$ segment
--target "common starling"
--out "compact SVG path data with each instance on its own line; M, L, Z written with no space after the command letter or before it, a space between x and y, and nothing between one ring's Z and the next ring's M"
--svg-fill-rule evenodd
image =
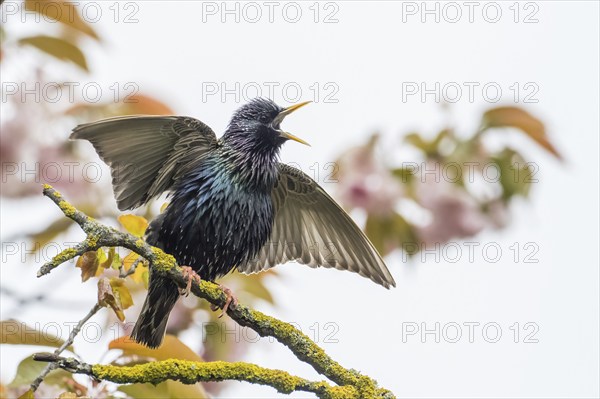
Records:
M110 166L115 197L120 211L135 208L168 191L171 196L169 205L149 226L145 241L173 255L180 265L187 265L203 279L213 281L236 269L243 273L255 273L289 261L296 261L314 268L320 266L355 272L387 288L395 286L395 282L375 248L343 209L312 179L300 170L279 162L278 155L281 147L287 140L308 143L281 129L280 124L286 116L308 103L304 102L284 109L270 100L258 98L239 108L234 114L223 136L219 140L209 126L194 118L178 116L128 116L111 118L77 126L70 138L90 140L102 160ZM169 315L179 296L178 288L170 279L151 273L147 297L131 336L135 341L151 347L158 347L163 340Z

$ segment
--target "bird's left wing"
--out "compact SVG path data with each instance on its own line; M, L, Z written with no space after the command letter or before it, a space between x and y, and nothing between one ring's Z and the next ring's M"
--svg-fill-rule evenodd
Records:
M120 210L130 209L142 205L152 198L170 189L181 174L204 154L217 145L217 138L212 129L202 122L194 118L177 116L150 116L140 115L110 118L77 126L70 137L72 139L84 139L91 142L102 160L110 166L115 197Z
M355 272L387 288L396 284L381 257L365 235L344 210L313 180L301 171L285 164L280 164L278 182L272 193L273 206L275 215L271 236L269 240L262 248L257 256L246 263L238 266L238 270L244 273L254 273L288 261L295 261L313 267L328 267Z

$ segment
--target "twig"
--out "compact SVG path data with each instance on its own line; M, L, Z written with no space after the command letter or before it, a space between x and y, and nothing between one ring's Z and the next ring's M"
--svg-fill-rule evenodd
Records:
M269 316L240 304L233 308L229 308L226 313L240 325L249 327L262 336L272 337L290 349L298 359L309 364L319 373L340 386L351 386L357 389L360 397L393 397L392 393L377 386L376 381L353 370L346 369L330 357L307 336L290 324ZM174 257L165 253L160 249L149 245L141 239L132 235L101 224L83 213L64 200L61 194L48 185L44 185L43 193L60 207L65 215L75 221L87 235L86 239L73 248L64 250L40 268L38 277L47 274L63 263L89 251L104 247L123 247L129 249L146 259L153 271L168 277L183 289L188 283ZM191 293L222 309L226 301L226 296L222 289L214 283L203 280L192 285Z
M119 277L121 278L125 278L135 273L135 271L138 265L143 262L143 258L140 256L135 260L130 268L126 271L124 268L124 264L122 262L119 268Z
M95 304L85 317L79 321L77 325L73 329L69 335L68 339L58 348L53 352L53 356L57 357L66 349L73 344L75 338L79 333L84 324L103 307L98 304ZM42 371L39 376L35 379L31 385L31 390L35 392L45 377L53 370L60 366L56 363L49 363Z

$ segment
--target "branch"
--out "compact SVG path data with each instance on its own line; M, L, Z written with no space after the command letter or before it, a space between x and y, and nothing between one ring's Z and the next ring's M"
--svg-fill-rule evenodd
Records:
M102 365L92 365L81 362L73 358L66 358L46 353L34 354L34 360L50 362L57 368L61 368L72 373L88 375L98 380L110 381L116 383L146 383L157 384L167 379L180 381L186 384L231 380L242 381L274 387L278 392L288 394L295 391L311 392L322 398L358 398L358 392L353 386L333 387L324 381L314 382L292 375L285 371L265 368L254 364L243 362L225 362L221 361L205 362L198 362L172 359L128 366Z
M240 325L249 327L263 337L272 337L290 349L298 359L309 364L319 373L341 387L353 386L360 398L383 397L394 397L390 391L378 387L376 381L353 370L346 369L330 357L307 336L290 324L269 316L240 304L233 308L228 308L227 314ZM63 263L87 252L104 247L121 247L129 249L146 259L153 271L168 277L180 287L185 289L187 281L173 256L165 253L160 249L149 245L143 240L128 233L124 233L100 223L78 210L65 200L61 194L48 185L44 185L43 194L52 200L62 211L65 215L77 223L86 234L86 239L73 248L66 249L42 266L38 272L38 277L45 275ZM192 285L191 293L222 309L226 301L226 295L220 287L214 283L203 280ZM214 376L211 381L217 380Z

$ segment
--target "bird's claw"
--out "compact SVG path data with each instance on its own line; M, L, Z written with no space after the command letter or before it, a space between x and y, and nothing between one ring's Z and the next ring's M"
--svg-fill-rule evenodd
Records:
M182 296L188 296L191 290L192 281L200 284L201 278L191 267L187 266L181 266L184 278L187 282L186 288L179 288L179 294Z
M237 298L232 293L231 289L220 284L219 283L219 287L222 289L226 296L226 300L221 312L218 317L218 318L222 318L223 316L231 306L232 310L233 309L237 306L238 302ZM213 304L211 304L211 310L216 311L219 307Z

